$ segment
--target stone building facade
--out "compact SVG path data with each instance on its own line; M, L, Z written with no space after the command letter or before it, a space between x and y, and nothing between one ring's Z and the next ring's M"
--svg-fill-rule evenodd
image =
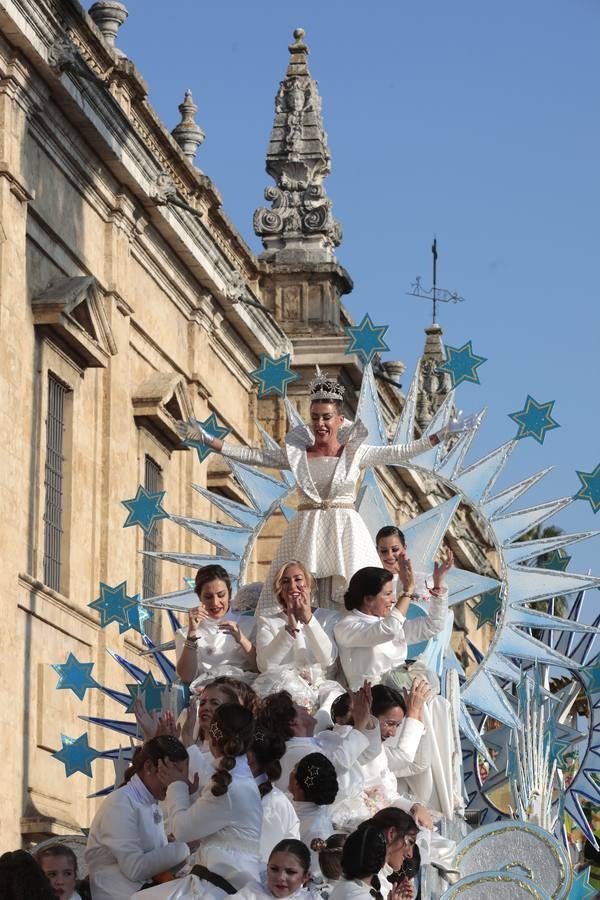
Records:
M82 703L69 691L57 691L52 663L64 662L69 652L93 665L99 683L123 690L122 671L105 651L108 645L134 659L141 645L133 631L120 636L115 624L103 629L89 603L98 596L100 582L114 586L126 580L129 594L157 594L181 588L184 570L168 563L151 563L139 551L165 546L184 553L211 549L166 519L156 526L150 545L139 528L122 529L125 513L119 501L134 495L138 484L166 491L165 507L171 512L210 518L208 503L189 487L192 481L241 499L226 467L214 456L203 465L178 442L175 421L193 415L203 421L212 411L239 443L257 443L256 417L279 440L287 430L282 402L258 398L249 374L262 354L292 354L294 369L303 376L291 393L306 413L306 384L317 362L348 384L351 410L362 373L359 359L343 354L348 315L340 298L352 289L352 280L333 255L342 234L322 185L330 164L316 85L308 73L303 35L296 31L288 71L278 93L266 168L277 184L266 192L273 208L257 210L254 224L266 247L257 259L226 216L217 187L192 162L201 134L194 123L191 96L182 105L182 128L172 137L148 104L146 84L132 62L115 48L115 34L126 10L117 2L95 3L90 14L74 0L7 0L0 6L0 374L3 400L0 492L3 565L0 574L3 620L0 636L0 748L5 774L0 781L0 829L3 850L89 825L96 804L85 795L112 781L111 763L96 760L91 781L78 773L68 780L50 753L61 746L61 733L77 737L86 729L78 715L119 717L114 701L97 690L88 691ZM381 473L385 492L400 522L437 502L437 487L416 473L397 470ZM476 524L462 511L450 539L462 565L483 570L492 563L481 549ZM284 523L275 518L266 529L247 577L258 578ZM395 386L380 378L380 390L388 423L398 416L405 398ZM89 742L100 750L114 741L92 727ZM380 367L380 374L394 381L402 366Z

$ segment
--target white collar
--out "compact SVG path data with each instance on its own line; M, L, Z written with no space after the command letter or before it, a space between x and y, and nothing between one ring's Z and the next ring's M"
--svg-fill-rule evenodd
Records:
M123 788L126 793L140 805L145 805L158 802L154 796L146 786L138 775L136 773Z
M366 621L373 622L378 621L381 617L365 613L357 609L351 611L358 617Z

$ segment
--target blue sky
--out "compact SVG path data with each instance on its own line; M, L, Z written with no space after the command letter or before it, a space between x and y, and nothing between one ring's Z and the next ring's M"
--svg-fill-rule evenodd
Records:
M380 0L371 4L334 0L201 3L196 0L128 0L129 17L117 40L149 83L150 100L169 129L179 122L177 107L189 87L199 108L197 120L208 135L195 160L223 194L225 210L255 251L262 249L252 232L252 215L270 181L263 170L276 89L285 71L293 28L305 27L312 75L318 80L334 169L326 185L345 235L337 256L355 281L355 290L345 301L357 321L368 308L376 324L388 324L389 358L406 362L405 385L422 349L430 306L404 294L417 274L430 283L431 239L436 233L439 247L438 282L467 298L462 304L443 307L439 316L447 344L458 347L471 338L475 352L489 359L479 370L481 385L461 385L456 399L467 412L487 405L489 411L471 461L515 435L516 427L507 414L521 409L528 393L540 402L555 400L553 415L562 427L549 432L542 447L529 437L519 443L499 488L551 464L555 468L530 495L531 503L573 494L580 488L575 469L591 472L600 460L599 392L600 278L597 273L600 197L600 130L598 117L600 8L595 0L571 0L483 3L479 0ZM586 502L577 501L553 521L568 531L600 530L600 519ZM573 547L570 571L600 570L599 538Z

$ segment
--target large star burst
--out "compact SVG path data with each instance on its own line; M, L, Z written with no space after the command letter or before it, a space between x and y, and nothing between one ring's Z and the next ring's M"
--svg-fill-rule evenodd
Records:
M453 652L447 651L445 666L458 668L461 679L460 727L482 757L490 761L490 739L479 734L479 719L485 715L493 717L505 730L520 726L518 710L505 687L519 682L522 666L532 662L574 671L585 665L574 648L594 640L597 629L581 623L576 605L567 619L533 609L530 603L585 591L600 584L599 578L562 571L563 547L592 536L593 532L567 534L527 541L518 540L524 533L541 524L573 501L572 496L512 509L550 470L543 470L495 493L494 488L518 442L513 438L470 464L464 461L482 423L472 432L460 436L450 451L439 445L417 457L408 467L435 477L451 496L403 526L415 571L431 573L435 558L460 503L472 508L484 519L500 559L500 577L454 568L447 577L450 606L469 600L481 624L497 622L494 637L480 666L467 678ZM281 507L295 486L292 474L285 471L280 479L230 460L225 460L249 502L239 503L194 484L194 488L230 519L231 524L171 515L170 519L216 548L216 555L160 551L151 555L186 566L198 567L211 562L223 565L234 581L244 583L246 571L258 534L269 516ZM600 790L589 772L600 768L600 748L591 741L573 785L565 794L565 808L583 829L585 820L578 797L591 798L600 803ZM357 414L368 427L370 443L384 445L388 440L373 373L369 365L365 370ZM375 475L367 471L356 505L372 534L391 519ZM414 438L418 383L414 376L392 443L404 443ZM184 611L197 604L197 596L187 589L145 600L144 606ZM581 673L581 682L600 710L600 698L595 694L600 681L595 660ZM454 392L449 394L424 433L432 434L447 422L454 408ZM538 438L557 423L546 421L551 409L545 409L540 419L525 425L537 429ZM556 562L556 568L535 567L529 563L542 555ZM112 695L127 708L131 704L135 689L126 694L113 691ZM286 406L292 427L302 422L294 406L286 399ZM556 752L563 752L573 735L560 733ZM103 720L111 728L125 731L129 724ZM277 444L261 429L264 444L271 449ZM141 686L149 673L138 670L134 677ZM169 662L159 653L155 654L160 666ZM594 722L595 731L600 734L600 722ZM441 660L443 653L430 657Z

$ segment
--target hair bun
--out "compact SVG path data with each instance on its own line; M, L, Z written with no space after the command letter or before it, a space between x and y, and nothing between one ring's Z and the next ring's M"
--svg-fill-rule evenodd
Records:
M312 850L316 852L320 852L327 849L327 845L326 841L320 838L314 838L311 842L310 846Z

